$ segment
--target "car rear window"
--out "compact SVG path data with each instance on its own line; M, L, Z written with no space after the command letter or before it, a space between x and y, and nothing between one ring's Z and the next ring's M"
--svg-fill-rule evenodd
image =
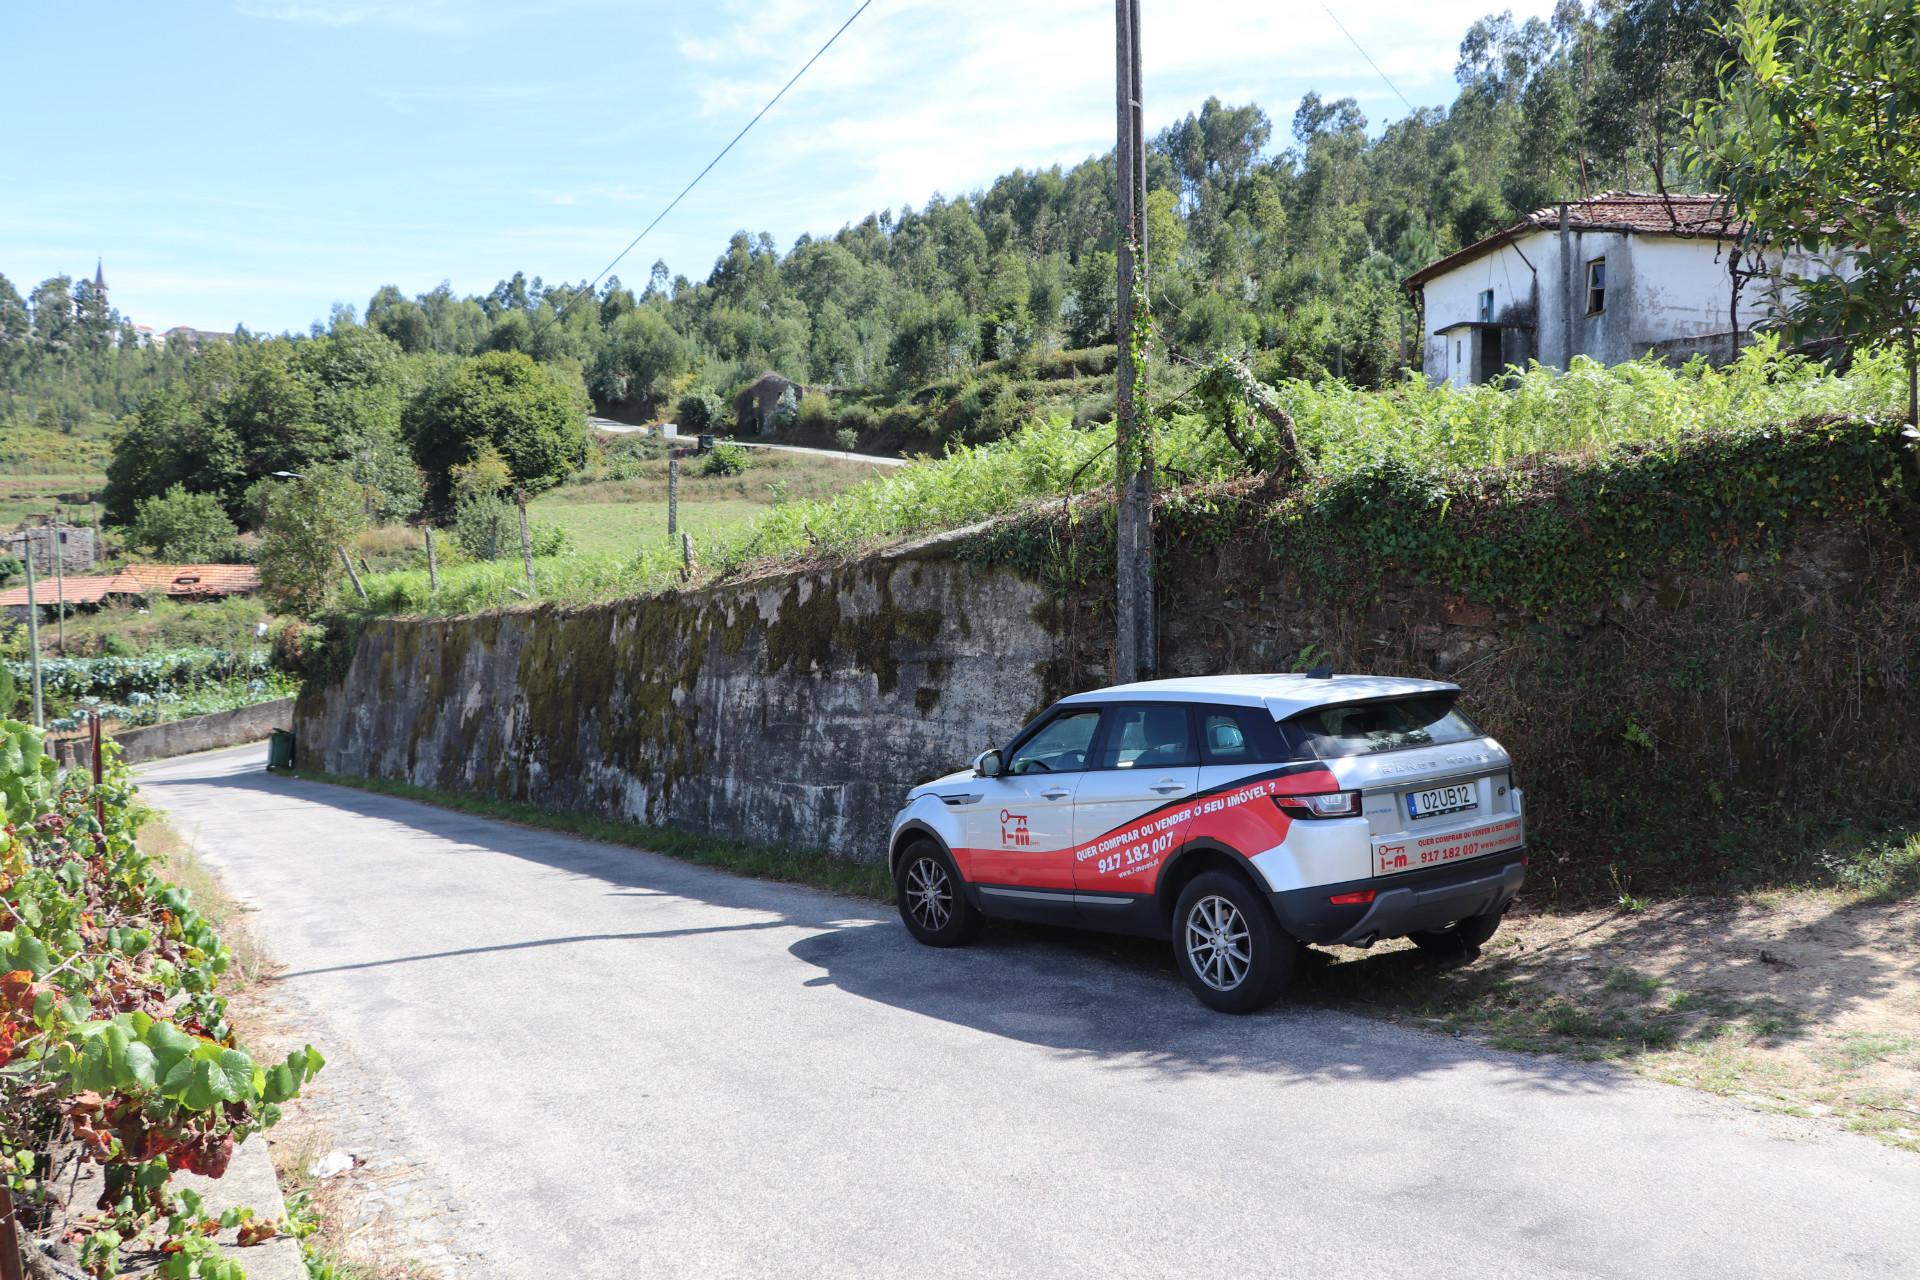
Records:
M1455 695L1437 694L1330 705L1299 713L1279 723L1291 755L1300 759L1335 759L1417 747L1451 744L1481 736L1478 728L1454 707Z

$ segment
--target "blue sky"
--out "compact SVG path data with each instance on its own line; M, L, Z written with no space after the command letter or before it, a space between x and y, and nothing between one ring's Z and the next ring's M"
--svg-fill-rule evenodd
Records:
M668 3L601 0L235 0L167 5L19 3L0 13L11 105L0 125L8 179L0 193L0 270L23 292L49 274L89 274L103 256L114 304L142 324L296 331L391 281L412 295L448 279L457 292L483 292L518 268L551 280L589 278L601 268L855 7L858 0ZM877 0L831 52L618 270L641 283L656 256L690 278L704 277L733 229L771 232L784 249L801 232L828 233L869 211L977 188L1011 167L1075 162L1112 145L1112 6L1101 0ZM1356 96L1376 125L1406 110L1316 1L1142 0L1149 132L1197 108L1207 95L1261 103L1275 117L1277 145L1303 92ZM1450 101L1459 37L1495 0L1347 0L1334 10L1403 93L1419 106ZM1521 0L1520 15L1551 8L1542 0Z

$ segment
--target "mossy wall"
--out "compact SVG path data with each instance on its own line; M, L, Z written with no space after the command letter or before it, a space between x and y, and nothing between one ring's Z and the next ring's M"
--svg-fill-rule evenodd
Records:
M556 808L595 812L762 842L822 848L853 858L881 857L887 826L907 787L956 768L1039 707L1053 640L1033 619L1045 592L1016 575L958 564L936 545L860 564L574 610L543 608L466 618L375 621L366 629L344 681L303 692L295 721L303 767L474 792Z
M1466 476L1452 489L1271 499L1250 484L1183 498L1157 516L1160 649L1164 674L1303 670L1324 661L1344 671L1432 675L1462 684L1468 710L1511 749L1530 798L1537 893L1570 897L1818 879L1837 832L1920 829L1920 509L1906 462L1870 427L1803 430L1772 441L1745 438ZM905 788L958 767L1060 694L1109 683L1111 534L1102 511L1065 516L1052 503L1031 520L854 564L579 610L545 608L475 618L376 622L365 633L344 683L309 687L296 712L303 762L316 766L874 859Z

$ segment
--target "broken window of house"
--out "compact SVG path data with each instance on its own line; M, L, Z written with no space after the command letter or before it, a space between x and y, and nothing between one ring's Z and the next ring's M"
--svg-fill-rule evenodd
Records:
M1604 311L1606 288L1606 259L1602 257L1589 261L1587 265L1587 313L1591 315Z
M1491 323L1493 319L1493 289L1488 289L1481 292L1479 296L1479 320L1484 323Z

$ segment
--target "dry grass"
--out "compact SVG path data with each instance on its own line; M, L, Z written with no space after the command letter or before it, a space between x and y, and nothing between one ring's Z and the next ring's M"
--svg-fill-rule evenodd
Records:
M183 835L164 821L151 815L142 825L138 839L142 849L160 860L161 875L190 894L191 904L211 924L232 955L231 967L221 979L225 995L236 996L275 972L275 966L246 923L247 910L228 893L216 875L204 865Z
M1621 1063L1649 1077L1737 1098L1766 1109L1823 1118L1904 1149L1920 1152L1920 955L1920 899L1823 892L1774 892L1741 898L1685 898L1622 909L1514 916L1471 965L1439 961L1402 943L1366 952L1338 948L1303 985L1303 995L1526 1052L1556 1052Z

